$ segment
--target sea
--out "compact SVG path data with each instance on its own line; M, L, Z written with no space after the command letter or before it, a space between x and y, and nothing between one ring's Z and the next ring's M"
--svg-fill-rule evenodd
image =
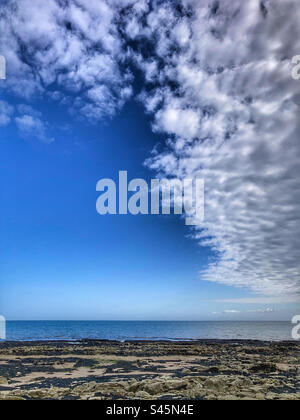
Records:
M218 321L8 321L6 325L6 341L13 341L58 340L68 340L73 341L85 339L115 340L119 341L134 340L162 340L179 341L209 339L252 340L275 341L292 340L291 332L293 325L289 322L276 322Z

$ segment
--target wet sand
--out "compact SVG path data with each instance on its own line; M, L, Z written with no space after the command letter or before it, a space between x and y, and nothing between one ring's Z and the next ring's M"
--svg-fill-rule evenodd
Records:
M127 342L123 343L111 341L83 340L78 342L10 342L0 343L0 400L14 399L35 400L45 399L80 400L127 400L141 399L150 400L179 400L190 399L194 400L241 399L274 400L279 399L300 400L300 342L285 342L275 343L256 341L236 341L205 340L194 342Z

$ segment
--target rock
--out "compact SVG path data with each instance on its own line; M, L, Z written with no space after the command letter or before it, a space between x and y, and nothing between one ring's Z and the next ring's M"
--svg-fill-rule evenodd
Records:
M176 397L176 394L167 394L165 395L161 395L157 397L157 400L165 401L166 400L172 400L176 399L177 395Z
M206 397L207 400L216 400L217 398L215 394L208 394Z
M165 387L163 382L149 382L151 383L146 383L143 388L144 390L145 391L151 395L161 394L161 393L165 391Z
M277 371L277 368L275 364L269 363L262 363L260 364L254 365L251 367L250 367L249 371L253 373L272 373Z
M182 390L187 389L189 385L187 381L186 380L182 380L178 379L179 380L171 380L166 382L165 384L165 388L168 390Z
M251 380L248 378L240 377L231 382L231 387L237 390L244 389L242 388L246 388L248 389L252 384Z
M215 366L212 367L211 366L208 370L207 368L207 373L216 374L220 373L219 372L219 368Z
M6 378L4 377L0 377L0 385L8 385L8 382Z
M20 396L14 395L0 395L0 400L12 400L16 401L20 400L24 400L26 399Z
M225 380L221 377L213 377L215 378L210 378L205 381L204 386L204 387L214 391L220 392L224 392L226 388L227 385Z
M136 393L141 386L141 383L137 382L137 381L130 383L128 387L128 391L131 392L135 393L135 391Z
M74 392L75 392L80 395L84 393L93 392L97 386L97 383L95 382L89 382L91 383L86 383L78 386L74 388Z
M40 400L46 397L47 397L47 393L43 391L34 390L32 391L27 391L26 393L27 397L32 398L30 399L35 399Z
M235 395L226 395L221 398L224 400L232 401L235 400L239 400L239 397Z
M192 373L193 372L189 369L183 369L182 372L183 375L188 375Z
M67 344L24 344L17 346L8 343L0 344L0 355L12 355L9 362L12 374L7 378L9 371L4 370L0 375L0 399L40 399L85 400L96 399L113 400L133 399L148 400L181 399L218 400L222 399L291 400L300 400L297 371L299 343L246 343L195 343L118 343L85 341L74 346ZM24 388L20 382L14 380L17 372L23 376L38 370L39 374ZM106 358L100 361L103 369L92 374L91 370L95 370L95 360L99 360L104 354ZM87 377L80 371L71 378L70 373L75 372L82 367L87 368ZM120 370L112 376L112 368L126 370L126 376ZM55 372L48 378L54 368Z
M135 396L138 398L143 400L144 399L149 399L151 398L150 394L144 391L141 391L137 392Z

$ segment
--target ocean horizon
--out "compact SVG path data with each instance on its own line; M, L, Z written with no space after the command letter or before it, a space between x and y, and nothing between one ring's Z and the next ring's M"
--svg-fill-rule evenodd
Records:
M292 340L291 334L292 326L290 322L286 321L7 321L6 328L6 341L51 341L62 340L72 341L88 339L125 341L130 340L161 340L180 341L199 340L203 339L280 341Z

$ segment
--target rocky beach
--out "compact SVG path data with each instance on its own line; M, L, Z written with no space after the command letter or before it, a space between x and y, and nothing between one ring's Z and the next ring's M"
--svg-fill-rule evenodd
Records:
M128 342L83 340L76 342L0 342L0 400L162 400L231 400L300 400L300 342L280 342L208 340L189 342Z

